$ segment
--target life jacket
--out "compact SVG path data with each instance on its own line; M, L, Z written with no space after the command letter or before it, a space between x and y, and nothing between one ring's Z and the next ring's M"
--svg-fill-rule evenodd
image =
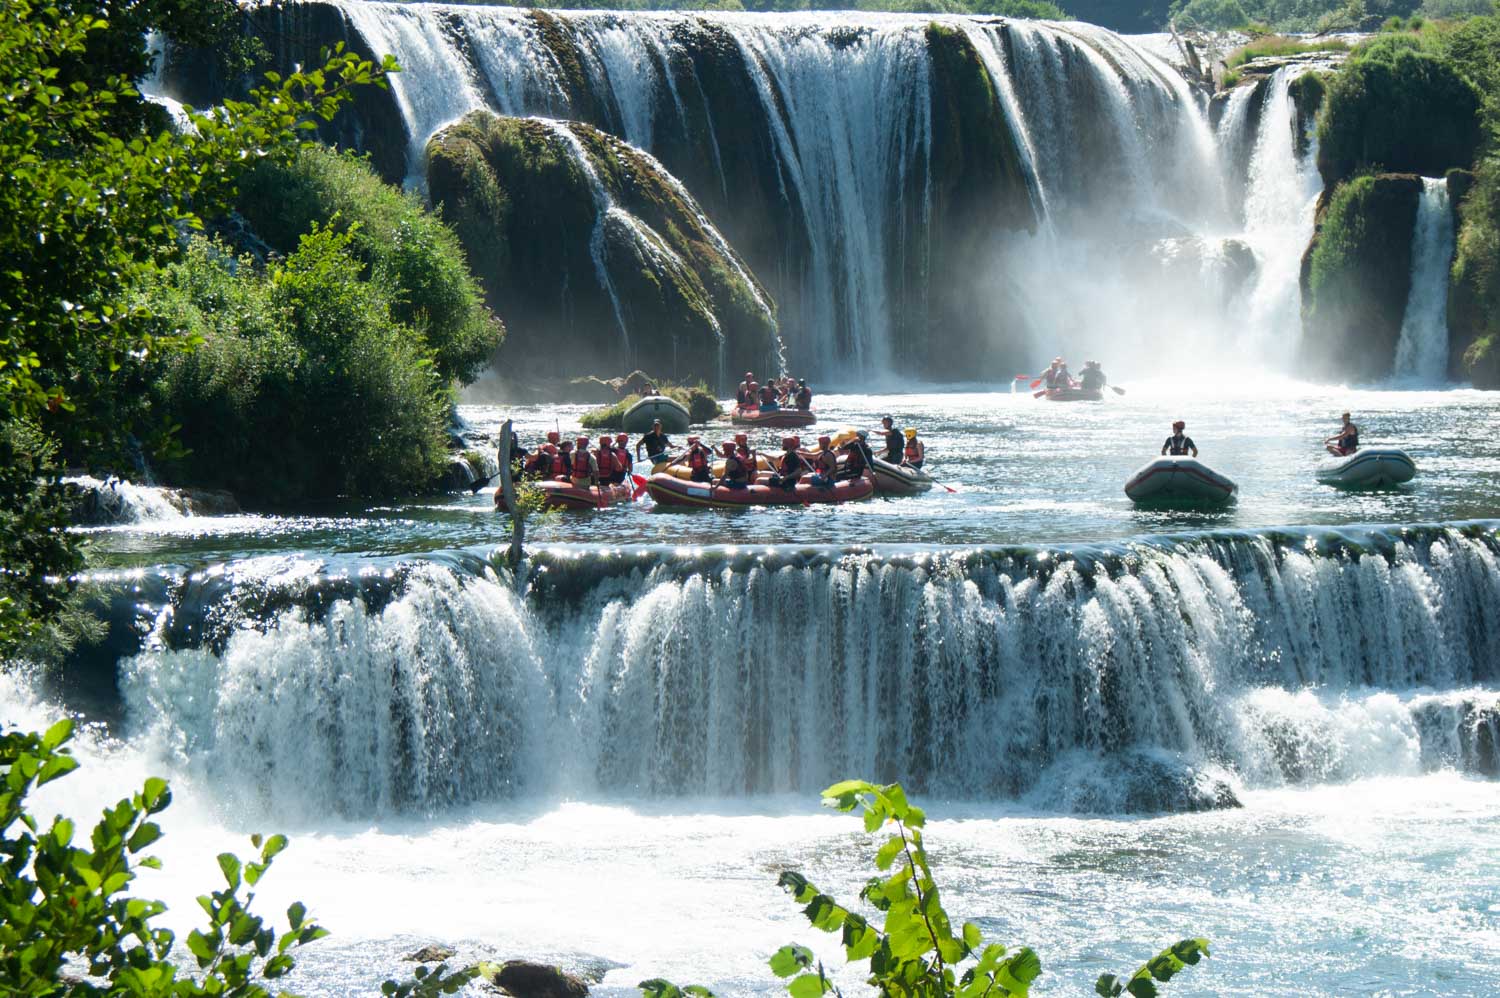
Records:
M904 449L904 459L908 461L922 460L922 451L916 438L907 439Z
M700 445L694 445L690 450L688 456L688 465L691 470L701 470L709 467L709 451Z
M780 472L784 477L801 471L803 463L799 454L794 451L784 453L778 466Z
M837 471L837 458L835 453L831 450L825 450L820 452L816 455L815 462L815 466L818 471L828 476L832 476Z
M795 403L798 409L806 410L810 408L812 397L812 393L810 389L804 387L797 391L795 398Z
M774 404L777 398L775 390L768 385L759 389L758 398L761 405Z
M1180 435L1175 433L1165 441L1171 456L1183 456L1188 454L1192 443L1190 438L1183 434Z
M616 470L620 470L629 474L633 468L633 459L628 448L617 445L613 451Z
M740 459L738 454L725 456L725 464L724 479L733 482L748 482L747 465Z
M554 475L564 477L570 477L572 472L572 453L569 451L559 451L554 460L553 467L553 471Z

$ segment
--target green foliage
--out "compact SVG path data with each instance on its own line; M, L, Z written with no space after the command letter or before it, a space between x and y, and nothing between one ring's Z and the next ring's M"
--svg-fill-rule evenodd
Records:
M391 303L392 316L425 339L440 377L447 381L471 382L486 365L503 338L503 328L485 307L481 290L470 274L456 235L435 216L426 211L417 197L383 183L365 160L314 145L303 149L295 159L260 164L241 181L238 208L261 237L283 254L294 251L300 238L321 224L353 235L352 250Z
M228 489L248 498L275 503L349 495L386 496L423 489L436 479L446 458L445 419L451 401L421 337L395 319L382 287L366 280L352 246L357 232L314 229L286 261L258 270L249 259L236 261L206 240L195 240L181 262L170 265L146 290L145 303L202 343L198 350L168 359L156 391L160 418L176 427L187 452L165 463L174 480Z
M166 781L148 778L140 790L106 810L83 844L73 821L57 816L47 828L25 808L29 793L79 768L68 746L74 722L62 719L42 734L0 730L0 983L9 997L128 995L132 998L268 998L288 995L275 984L294 968L297 950L329 934L310 917L300 901L286 911L287 928L280 933L252 910L257 885L289 842L283 835L250 836L255 858L244 860L229 852L217 856L224 886L197 898L208 922L180 941L172 931L153 924L167 910L163 902L138 898L130 890L139 868L159 869L160 861L146 852L164 836L156 819L172 802ZM419 998L453 993L478 974L477 967L450 973L442 967L419 969L412 981L385 983L382 994Z
M925 847L925 811L909 803L900 784L883 785L848 779L824 790L823 804L844 813L861 813L865 832L886 834L874 858L878 874L869 879L859 896L872 912L861 914L818 889L800 873L785 871L778 880L814 928L840 937L848 962L868 967L867 983L881 996L910 998L1024 998L1043 970L1039 956L1027 946L1011 950L998 943L987 943L980 928L971 921L956 925L944 907ZM1126 981L1106 973L1097 980L1096 993L1111 998L1125 994L1145 998L1158 995L1157 982L1163 983L1209 954L1207 940L1187 938L1155 956ZM792 998L842 997L821 961L805 946L790 944L779 949L768 961L772 973L784 980ZM679 988L659 978L637 985L648 998L677 998L686 994L709 995L704 988Z
M1426 51L1427 42L1415 34L1381 35L1363 47L1332 80L1318 125L1320 171L1329 186L1366 168L1431 176L1471 164L1480 141L1480 95L1453 62Z
M1189 0L1174 8L1174 22L1182 29L1193 28L1210 31L1224 31L1244 28L1252 20L1239 0Z

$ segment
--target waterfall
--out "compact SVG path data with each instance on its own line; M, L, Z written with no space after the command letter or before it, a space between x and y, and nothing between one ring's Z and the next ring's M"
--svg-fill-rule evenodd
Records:
M1256 787L1442 768L1493 769L1500 635L1482 622L1500 597L1500 538L1492 525L1364 533L1212 535L1099 548L872 554L831 549L561 550L536 556L520 590L501 572L468 556L407 564L392 573L248 563L175 581L169 599L149 607L146 647L119 665L129 738L144 739L235 806L282 814L366 815L426 810L513 794L654 795L810 792L850 772L902 780L919 789L977 800L1054 793L1099 770L1171 761L1189 774L1212 769Z
M1248 325L1264 350L1286 355L1289 333L1300 333L1300 258L1312 236L1316 203L1323 184L1316 168L1316 141L1310 142L1306 155L1298 157L1294 140L1299 123L1290 87L1295 78L1307 71L1305 67L1284 67L1276 71L1265 88L1259 123L1248 169L1244 237L1254 251L1259 265L1257 278L1250 291Z
M1396 379L1426 385L1441 384L1447 377L1449 357L1449 335L1447 321L1447 299L1450 267L1455 247L1454 224L1446 178L1423 178L1423 190L1413 231L1411 284L1396 352L1394 371Z

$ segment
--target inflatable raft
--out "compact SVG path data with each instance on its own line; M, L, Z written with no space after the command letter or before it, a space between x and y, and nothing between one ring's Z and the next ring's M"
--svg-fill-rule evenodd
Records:
M905 466L893 464L877 457L871 464L871 472L877 493L893 495L915 495L931 490L935 482L920 470Z
M534 484L545 493L544 508L574 510L598 509L630 501L635 490L630 484L612 485L603 485L597 488L587 486L581 487L573 485L570 481L546 480ZM509 512L501 489L497 489L494 496L496 508L502 512Z
M652 470L653 474L666 474L687 481L691 480L691 470L684 460L678 463L663 462L654 466ZM775 472L775 466L771 457L763 453L757 453L757 471L763 475ZM722 476L725 469L726 463L721 457L712 464L712 473L715 478Z
M1064 402L1071 401L1099 401L1103 399L1103 389L1086 389L1079 387L1068 388L1050 389L1046 391L1045 398L1050 401Z
M1124 486L1125 493L1135 502L1161 501L1165 502L1180 501L1219 503L1230 501L1237 492L1237 485L1231 480L1195 459L1186 457L1162 457L1141 468Z
M668 474L655 474L648 481L648 491L656 502L665 506L691 506L717 508L740 508L758 506L793 506L819 504L835 504L871 498L875 491L875 486L869 477L839 482L831 489L819 488L803 483L790 490L759 484L740 489L735 489L685 481Z
M661 420L664 431L670 433L685 433L689 426L690 418L688 410L674 399L666 396L657 395L642 398L625 412L621 424L626 433L644 434L652 430L653 420Z
M787 408L765 411L755 408L736 407L731 414L731 422L735 425L775 428L793 428L814 425L818 419L813 411Z
M1393 486L1410 481L1417 471L1414 461L1402 450L1391 448L1367 448L1347 457L1332 457L1322 462L1317 472L1317 479L1326 484L1347 488L1376 488Z

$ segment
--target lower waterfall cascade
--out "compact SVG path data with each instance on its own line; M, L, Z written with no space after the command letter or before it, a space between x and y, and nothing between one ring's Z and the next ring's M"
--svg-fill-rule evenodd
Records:
M347 577L315 565L248 562L211 575L165 580L143 649L121 661L118 681L127 729L252 813L364 816L430 810L472 801L558 793L608 796L809 793L853 771L903 781L918 791L978 800L1025 798L1067 810L1197 807L1199 789L1327 782L1448 768L1497 773L1500 637L1480 621L1500 596L1500 540L1490 525L1323 536L1219 535L1092 549L1021 552L1004 549L877 554L822 549L593 552L561 549L536 556L520 595L508 575L475 556L402 564L397 571ZM1100 765L1119 778L1113 800L1096 792Z

